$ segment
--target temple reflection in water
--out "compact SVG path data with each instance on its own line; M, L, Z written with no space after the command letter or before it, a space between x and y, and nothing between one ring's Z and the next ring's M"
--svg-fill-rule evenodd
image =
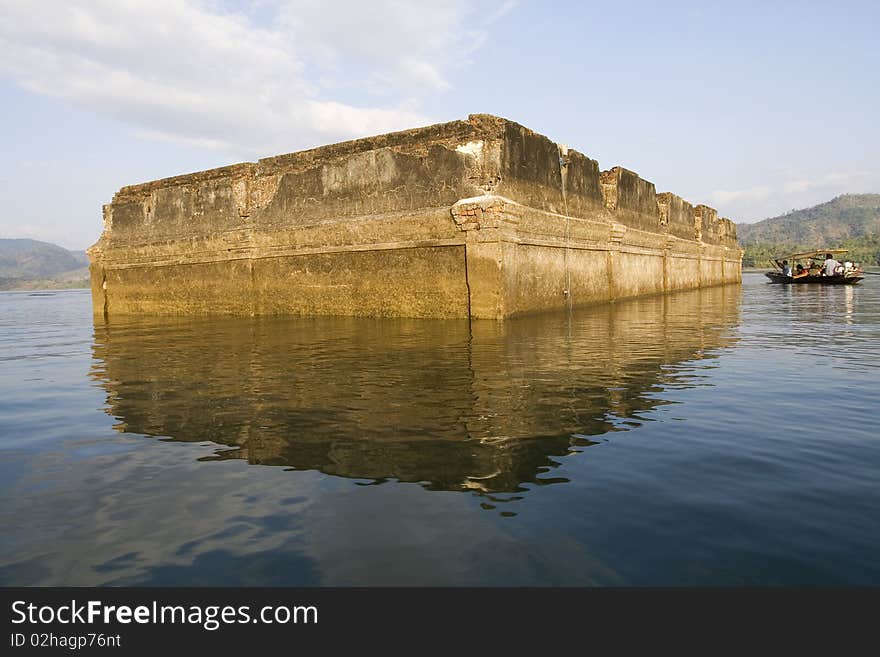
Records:
M710 366L718 350L731 344L739 317L741 287L727 286L601 305L574 311L519 318L507 322L338 318L156 318L96 324L92 376L107 393L107 412L118 419L117 430L186 442L212 441L221 445L212 459L242 458L253 464L275 465L376 482L395 479L439 490L473 490L489 494L522 491L522 485L566 481L552 475L559 458L603 441L603 434L639 427L664 400L664 389L699 384L700 370Z

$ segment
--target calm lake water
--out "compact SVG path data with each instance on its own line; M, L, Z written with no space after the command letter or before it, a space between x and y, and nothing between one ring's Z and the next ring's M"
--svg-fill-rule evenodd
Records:
M746 274L742 284L495 323L487 322L326 318L164 319L93 324L88 291L0 292L0 585L880 585L880 277L854 287L770 286L758 274Z

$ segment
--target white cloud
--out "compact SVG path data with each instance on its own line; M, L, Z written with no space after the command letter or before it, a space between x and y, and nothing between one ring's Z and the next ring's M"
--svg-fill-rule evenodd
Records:
M785 213L791 210L809 207L829 200L839 195L849 193L880 193L880 171L840 171L809 174L801 171L786 170L773 173L768 183L735 190L717 190L711 193L712 202L716 205L721 213L738 221L750 222Z
M520 2L517 0L505 0L494 12L490 14L490 20L494 21L499 19L511 12Z
M278 22L304 50L315 53L316 64L328 68L338 68L348 62L358 62L355 70L364 68L380 72L380 77L391 84L417 89L446 90L452 86L444 74L466 66L470 55L485 42L485 28L509 10L502 12L507 2L474 2L470 0L434 0L430 2L410 2L398 0L335 0L330 8L325 0L288 0L279 6Z
M510 10L510 2L485 3L481 13L471 1L451 0L423 3L376 0L372 2L300 0L264 0L235 4L213 0L69 0L63 1L0 0L0 67L27 88L139 126L143 135L226 151L248 157L273 154L337 140L401 129L432 122L418 110L418 96L451 88L450 74L466 65L468 58L486 39L483 27ZM366 106L352 103L351 97L373 99ZM380 104L370 91L383 91Z

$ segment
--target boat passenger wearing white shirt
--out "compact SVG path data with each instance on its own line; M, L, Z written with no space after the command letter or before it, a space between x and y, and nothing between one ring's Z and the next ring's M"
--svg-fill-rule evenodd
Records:
M789 265L787 260L783 260L782 263L782 271L783 275L788 277L792 277L792 270L790 265Z
M824 276L834 276L836 272L836 268L841 266L840 262L834 260L831 253L826 254L826 258L823 263L824 271Z

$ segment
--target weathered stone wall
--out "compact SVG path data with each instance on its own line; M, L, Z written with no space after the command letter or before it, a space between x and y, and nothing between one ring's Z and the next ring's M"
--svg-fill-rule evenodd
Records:
M653 184L620 166L601 173L597 162L512 122L488 115L472 115L469 119L355 141L122 188L104 210L104 233L90 250L94 312L107 315L138 313L318 314L385 316L499 318L546 309L740 280L740 255L734 225L704 205L693 206L670 193L656 194Z

